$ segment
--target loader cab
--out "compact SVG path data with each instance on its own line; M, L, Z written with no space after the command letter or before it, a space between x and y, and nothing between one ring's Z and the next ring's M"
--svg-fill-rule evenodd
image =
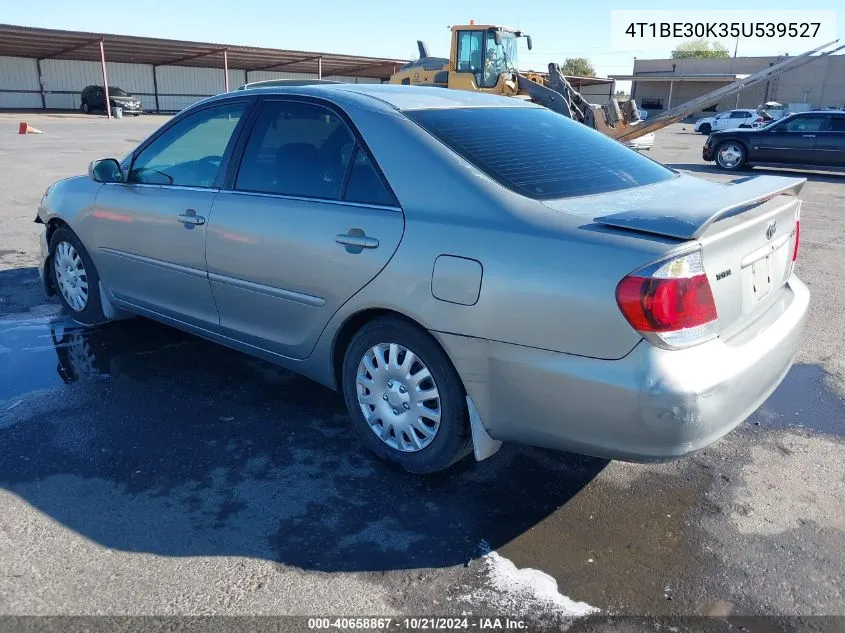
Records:
M525 36L530 51L532 45L530 36L518 31L496 26L470 24L452 27L452 40L448 87L450 88L509 95L517 93L517 84L515 74L519 69L517 40Z

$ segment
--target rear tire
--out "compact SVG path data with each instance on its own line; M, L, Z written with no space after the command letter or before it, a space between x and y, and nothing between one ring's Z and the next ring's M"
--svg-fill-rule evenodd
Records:
M103 312L99 288L99 277L93 262L79 239L69 228L61 227L54 232L50 240L49 251L50 258L49 267L53 285L65 311L75 320L83 324L90 325L101 323L107 320Z
M715 153L715 160L717 165L724 170L733 171L739 170L743 168L747 160L747 153L745 148L740 142L734 141L726 141L717 147Z
M444 470L466 456L471 450L471 437L466 399L460 378L446 354L428 333L397 317L382 317L365 324L353 337L346 351L342 368L342 390L353 424L362 442L376 455L413 473L426 474Z
M704 135L708 135L712 132L712 128L710 124L705 123L700 126L699 131L701 133Z

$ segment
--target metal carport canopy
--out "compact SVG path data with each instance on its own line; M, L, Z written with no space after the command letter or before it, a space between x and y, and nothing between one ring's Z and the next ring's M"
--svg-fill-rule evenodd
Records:
M228 68L249 71L282 69L289 72L316 73L326 76L334 75L386 79L406 60L401 60L341 54L266 48L99 33L59 30L0 24L0 56L91 61L101 61L100 42L103 43L106 61L145 64L156 66L173 65L196 67L223 67L223 57L225 53Z

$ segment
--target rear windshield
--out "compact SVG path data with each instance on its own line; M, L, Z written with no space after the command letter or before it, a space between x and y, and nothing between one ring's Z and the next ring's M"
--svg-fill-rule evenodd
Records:
M407 111L406 115L462 157L508 189L535 199L548 199L581 196L623 190L674 178L676 174L672 171L596 131L547 108L480 108L440 109Z

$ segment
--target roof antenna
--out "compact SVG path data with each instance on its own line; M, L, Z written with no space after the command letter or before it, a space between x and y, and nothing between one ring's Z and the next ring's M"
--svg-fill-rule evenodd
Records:
M425 58L430 56L426 43L421 40L417 41L420 58Z

